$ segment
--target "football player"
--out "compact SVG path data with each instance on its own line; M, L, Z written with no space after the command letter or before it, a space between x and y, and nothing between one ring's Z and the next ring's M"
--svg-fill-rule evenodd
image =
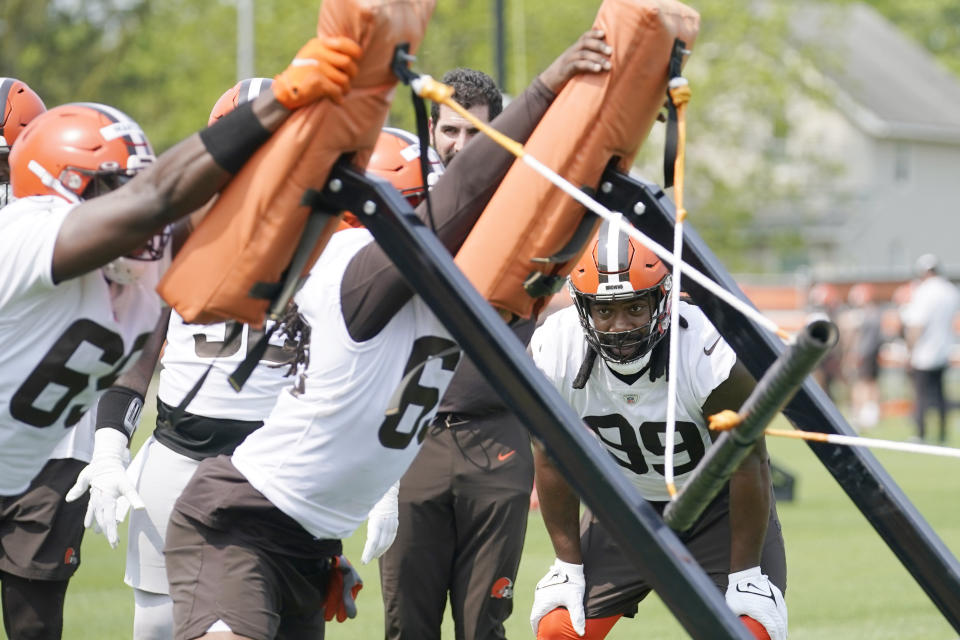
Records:
M53 455L27 489L18 495L0 498L0 520L4 524L0 536L0 582L2 593L4 628L8 637L15 639L30 637L59 637L62 620L64 595L70 578L78 567L85 503L67 505L62 497L86 462L72 458L70 450L62 455ZM0 208L9 201L9 151L23 128L35 117L46 110L43 101L23 82L13 78L0 78Z
M125 476L123 462L145 389L142 375L125 386L119 377L135 364L160 316L161 302L153 289L168 256L166 226L206 202L297 107L322 99L341 99L356 68L357 44L345 39L312 40L298 54L297 61L277 77L273 90L232 116L190 137L157 159L139 125L117 109L96 103L68 104L40 114L18 133L10 155L11 191L18 200L6 206L0 224L0 344L5 357L0 383L0 511L5 533L19 528L17 517L25 511L19 500L42 471L60 441L69 436L101 389L92 462L82 471L68 498L80 499L92 482L87 518L105 510L98 486L121 486L137 507L131 485L112 480ZM61 637L63 593L23 598L44 609L10 637ZM33 579L41 575L31 566L18 563L43 541L18 539L15 532L1 539L3 559L16 566L2 575L5 595L17 578ZM54 501L67 492L61 481L69 475L56 473ZM15 611L21 601L4 596L4 607ZM60 561L73 566L79 557L73 554Z
M169 524L165 550L177 638L322 638L326 618L355 616L350 566L342 557L341 537L350 535L410 464L459 360L459 350L448 333L365 229L349 229L334 234L295 299L317 342L311 352L302 389L282 393L263 427L249 435L232 455L203 460L175 505ZM436 231L441 242L453 253L460 247L493 189L512 163L512 156L491 141L479 138L466 148L433 190ZM598 55L589 47L572 47L496 120L497 128L515 139L526 140L561 86L576 72L594 70Z
M23 82L14 78L0 77L0 134L0 207L4 206L10 200L9 189L9 153L14 142L25 126L35 117L46 110L44 103L34 91Z
M222 453L230 453L249 432L260 426L283 388L291 384L290 373L300 355L294 309L290 317L290 336L278 331L273 334L260 366L256 367L240 394L234 391L227 379L263 333L231 322L206 325L187 325L176 311L171 311L169 321L161 330L166 339L157 394L157 423L154 432L141 447L128 472L145 507L131 512L124 581L134 589L134 640L172 639L173 635L172 603L169 597L162 551L167 523L173 504L201 460ZM209 118L208 127L270 88L273 81L264 77L242 80L226 91L215 104ZM187 409L178 414L177 407L202 376L203 382ZM107 536L112 545L117 541L111 531Z
M262 331L231 322L206 325L186 324L176 311L171 312L157 393L157 426L135 457L128 474L136 479L136 489L146 508L130 514L125 582L134 588L134 640L173 639L172 607L162 550L172 506L201 460L221 454L229 455L248 434L262 425L282 390L293 385L297 368L306 358L304 334L309 331L294 305L270 338L262 359L238 394L227 380L271 324L270 320ZM386 129L373 153L370 168L389 180L410 199L422 200L424 191L419 169L419 156L400 167L396 150L408 147L411 134L395 129ZM272 81L263 77L242 80L222 94L210 114L210 124L269 88ZM396 529L396 518L380 517L371 521L365 554L375 558L392 542ZM179 406L202 376L204 380L185 410L178 411ZM383 515L384 506L372 511ZM443 171L437 158L436 171Z
M605 221L596 240L570 273L569 288L574 304L550 316L534 334L530 347L534 360L614 458L645 499L661 512L669 500L663 474L669 331L678 331L676 448L674 458L677 488L682 486L713 442L705 418L724 409L738 410L753 388L753 381L732 350L698 308L681 300L679 326L669 329L671 276L666 266L653 253ZM651 589L649 571L627 559L589 508L579 519L579 499L541 446L535 446L534 459L541 512L556 553L556 561L536 587L531 623L538 638L603 638L621 616L632 616ZM786 639L787 613L783 598L787 580L784 547L773 499L768 457L762 438L722 491L693 526L679 537L721 590L734 612L758 620L774 640Z
M448 592L458 639L483 640L506 637L503 624L512 612L513 588L523 548L533 476L533 463L529 435L468 358L463 360L439 406L437 415L427 429L420 452L399 483L399 527L395 543L380 559L381 588L385 614L385 637L389 640L439 638ZM478 70L458 68L445 73L441 81L455 88L453 98L486 123L502 112L502 98L492 78ZM445 105L432 105L431 136L435 146L446 151L448 163L477 132L475 127ZM526 345L534 330L533 320L517 320L511 325L518 338Z

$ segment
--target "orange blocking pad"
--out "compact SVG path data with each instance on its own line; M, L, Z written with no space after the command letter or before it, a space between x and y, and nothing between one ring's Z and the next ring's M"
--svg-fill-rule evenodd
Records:
M307 190L321 190L334 163L344 153L354 153L352 163L364 169L387 115L397 79L390 70L395 44L407 42L415 52L423 36L436 0L326 0L319 11L318 36L347 36L358 42L364 51L350 90L341 106L327 100L298 109L227 185L205 218L192 233L159 286L157 291L189 323L207 323L232 319L260 328L270 301L248 295L256 285L279 283L292 257L311 210L300 202ZM340 222L332 217L314 250L305 275Z
M526 151L575 185L595 188L610 158L619 157L618 167L626 172L665 101L669 62L676 37L691 49L699 28L699 14L674 0L604 0L593 26L603 30L613 51L610 73L575 76L564 88L525 145ZM580 252L562 262L537 261L557 255L569 243L585 214L585 209L521 161L516 160L457 255L456 262L481 293L494 305L528 318L544 303L544 298L534 299L524 288L524 282L538 279L538 275L564 277L576 262ZM516 231L508 235L501 231L508 228ZM585 241L593 236L585 232Z

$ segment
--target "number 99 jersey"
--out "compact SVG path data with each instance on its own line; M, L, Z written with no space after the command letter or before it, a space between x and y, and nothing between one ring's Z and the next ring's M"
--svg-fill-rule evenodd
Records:
M571 306L554 313L534 333L529 346L535 362L592 431L644 497L650 501L669 501L664 479L667 384L666 375L652 382L645 371L632 385L619 378L598 357L588 381L583 389L574 389L572 385L586 354L587 344L576 309ZM698 308L681 301L680 312L689 327L680 330L674 462L675 484L682 487L711 444L711 439L703 415L702 406L713 390L728 378L737 356Z
M0 241L0 351L4 360L0 373L0 495L15 495L24 491L58 444L95 401L98 392L112 385L121 372L132 365L159 318L161 302L154 289L170 257L149 263L137 284L111 287L100 269L57 284L52 281L53 250L61 224L74 205L52 196L34 196L15 201L2 210Z

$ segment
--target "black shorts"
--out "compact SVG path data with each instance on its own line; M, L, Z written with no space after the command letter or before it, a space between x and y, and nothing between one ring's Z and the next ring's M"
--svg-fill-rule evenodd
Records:
M586 510L581 520L581 544L586 584L585 612L588 618L608 617L619 614L631 616L637 611L637 606L652 590L647 566L638 567L625 557L607 531L590 511ZM728 586L730 539L729 506L728 495L725 490L707 508L690 530L678 536L701 567L723 593ZM774 502L771 496L771 512L761 556L761 570L786 594L786 565L784 544ZM661 511L663 505L654 504Z
M188 640L202 636L217 620L222 620L236 634L257 640L279 640L322 639L324 631L324 605L331 558L343 553L340 540L316 540L251 486L223 455L203 461L176 503L168 524L164 551L177 640ZM209 515L209 524L197 520Z
M70 458L49 460L24 493L16 496L0 497L0 570L23 578L49 581L69 579L79 567L81 543L84 532L84 518L89 497L89 492L76 502L68 503L63 499L87 463Z
M168 525L166 555L170 594L174 602L175 640L188 640L202 636L215 621L222 620L236 634L256 640L295 640L324 637L324 603L328 572L326 564L314 563L313 569L284 556L270 554L236 540L230 533L209 528L175 510Z

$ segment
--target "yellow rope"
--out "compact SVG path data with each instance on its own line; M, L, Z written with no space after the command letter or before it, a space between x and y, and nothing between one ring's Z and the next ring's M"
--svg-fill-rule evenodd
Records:
M673 459L675 452L676 395L677 341L679 336L674 326L679 316L679 294L681 286L682 235L684 222L687 215L683 202L686 128L685 127L685 109L691 94L687 81L681 77L671 79L669 88L670 98L676 109L678 117L678 130L677 153L674 164L674 193L677 213L674 232L673 263L673 286L669 294L671 298L671 308L670 321L672 330L670 337L670 353L667 412L665 481L667 490L671 499L676 498L676 489L674 483L674 474Z
M674 166L674 196L677 213L677 221L681 222L687 217L687 212L684 207L685 146L686 138L686 108L692 96L692 92L685 79L679 78L683 82L669 88L669 93L677 111L678 127L677 153Z
M709 429L716 431L726 431L735 428L742 422L742 418L736 411L725 409L716 414L711 415L708 419L709 423Z

